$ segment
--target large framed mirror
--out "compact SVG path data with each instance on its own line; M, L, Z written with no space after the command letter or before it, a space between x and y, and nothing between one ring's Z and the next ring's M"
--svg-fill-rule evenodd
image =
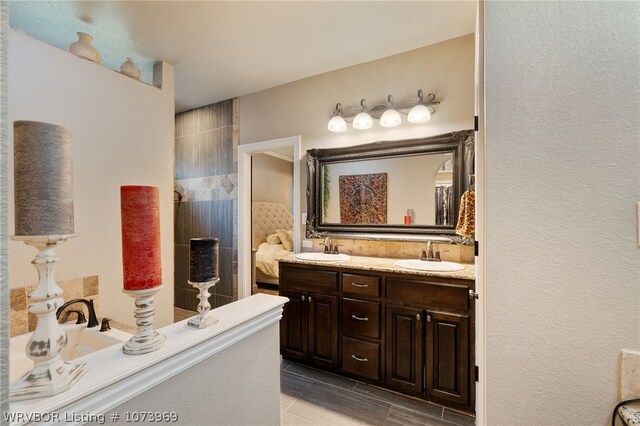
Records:
M422 139L380 142L343 148L325 149L314 149L307 151L308 184L307 189L308 207L306 229L306 238L318 238L327 236L361 238L417 238L437 235L454 236L461 195L472 183L474 130L465 130Z

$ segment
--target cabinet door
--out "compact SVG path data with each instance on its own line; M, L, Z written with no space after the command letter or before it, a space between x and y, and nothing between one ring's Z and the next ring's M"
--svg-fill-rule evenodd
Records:
M385 381L387 385L398 388L420 393L423 389L422 376L424 339L423 334L423 310L414 308L392 306L388 305L386 309L386 364Z
M290 298L288 302L284 305L283 317L280 324L280 348L282 355L297 359L306 360L308 352L308 339L307 298L306 293L297 291L285 290L281 290L279 295Z
M319 366L334 368L338 368L338 296L333 296L308 293L309 319L308 329L309 341L309 361Z
M435 312L429 312L427 317L426 376L426 393L432 396L466 405L469 401L470 370L469 359L469 316Z

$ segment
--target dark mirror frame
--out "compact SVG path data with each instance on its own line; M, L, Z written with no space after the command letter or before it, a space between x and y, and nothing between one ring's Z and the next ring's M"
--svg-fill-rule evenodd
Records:
M463 193L469 186L469 179L465 178L473 173L474 130L464 130L421 139L394 141L384 141L342 148L324 149L312 149L307 151L307 211L306 238L323 238L327 236L341 238L406 239L425 239L429 236L455 236L455 228L458 217L460 199ZM424 225L332 224L322 223L322 165L332 163L402 157L434 153L453 153L454 172L453 177L454 199L454 225Z

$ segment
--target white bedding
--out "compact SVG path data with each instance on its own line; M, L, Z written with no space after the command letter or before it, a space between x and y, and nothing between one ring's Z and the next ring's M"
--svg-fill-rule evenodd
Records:
M258 247L256 254L256 268L263 273L270 276L278 278L279 277L278 268L278 263L276 259L280 258L290 253L289 251L285 250L282 244L278 244L272 245L265 242Z

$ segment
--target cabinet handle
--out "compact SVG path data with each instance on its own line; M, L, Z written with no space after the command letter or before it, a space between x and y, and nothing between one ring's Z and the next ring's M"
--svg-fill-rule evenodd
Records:
M368 284L364 284L353 282L352 281L352 286L357 287L364 288L368 288Z
M308 302L311 303L312 302L312 298L310 295L308 298Z
M355 355L351 355L351 357L355 360L359 362L368 362L368 359L366 358L360 358Z
M469 299L472 300L478 300L479 298L479 297L478 293L475 293L473 289L472 291L470 288L469 293Z
M427 322L431 322L431 315L429 314L427 314L427 318L426 316Z
M416 314L416 320L419 321L421 320L421 316L420 314Z
M366 317L359 317L354 314L351 317L356 320L361 321L367 321L370 320Z
M304 303L305 299L305 295L302 295L301 298L301 299Z

